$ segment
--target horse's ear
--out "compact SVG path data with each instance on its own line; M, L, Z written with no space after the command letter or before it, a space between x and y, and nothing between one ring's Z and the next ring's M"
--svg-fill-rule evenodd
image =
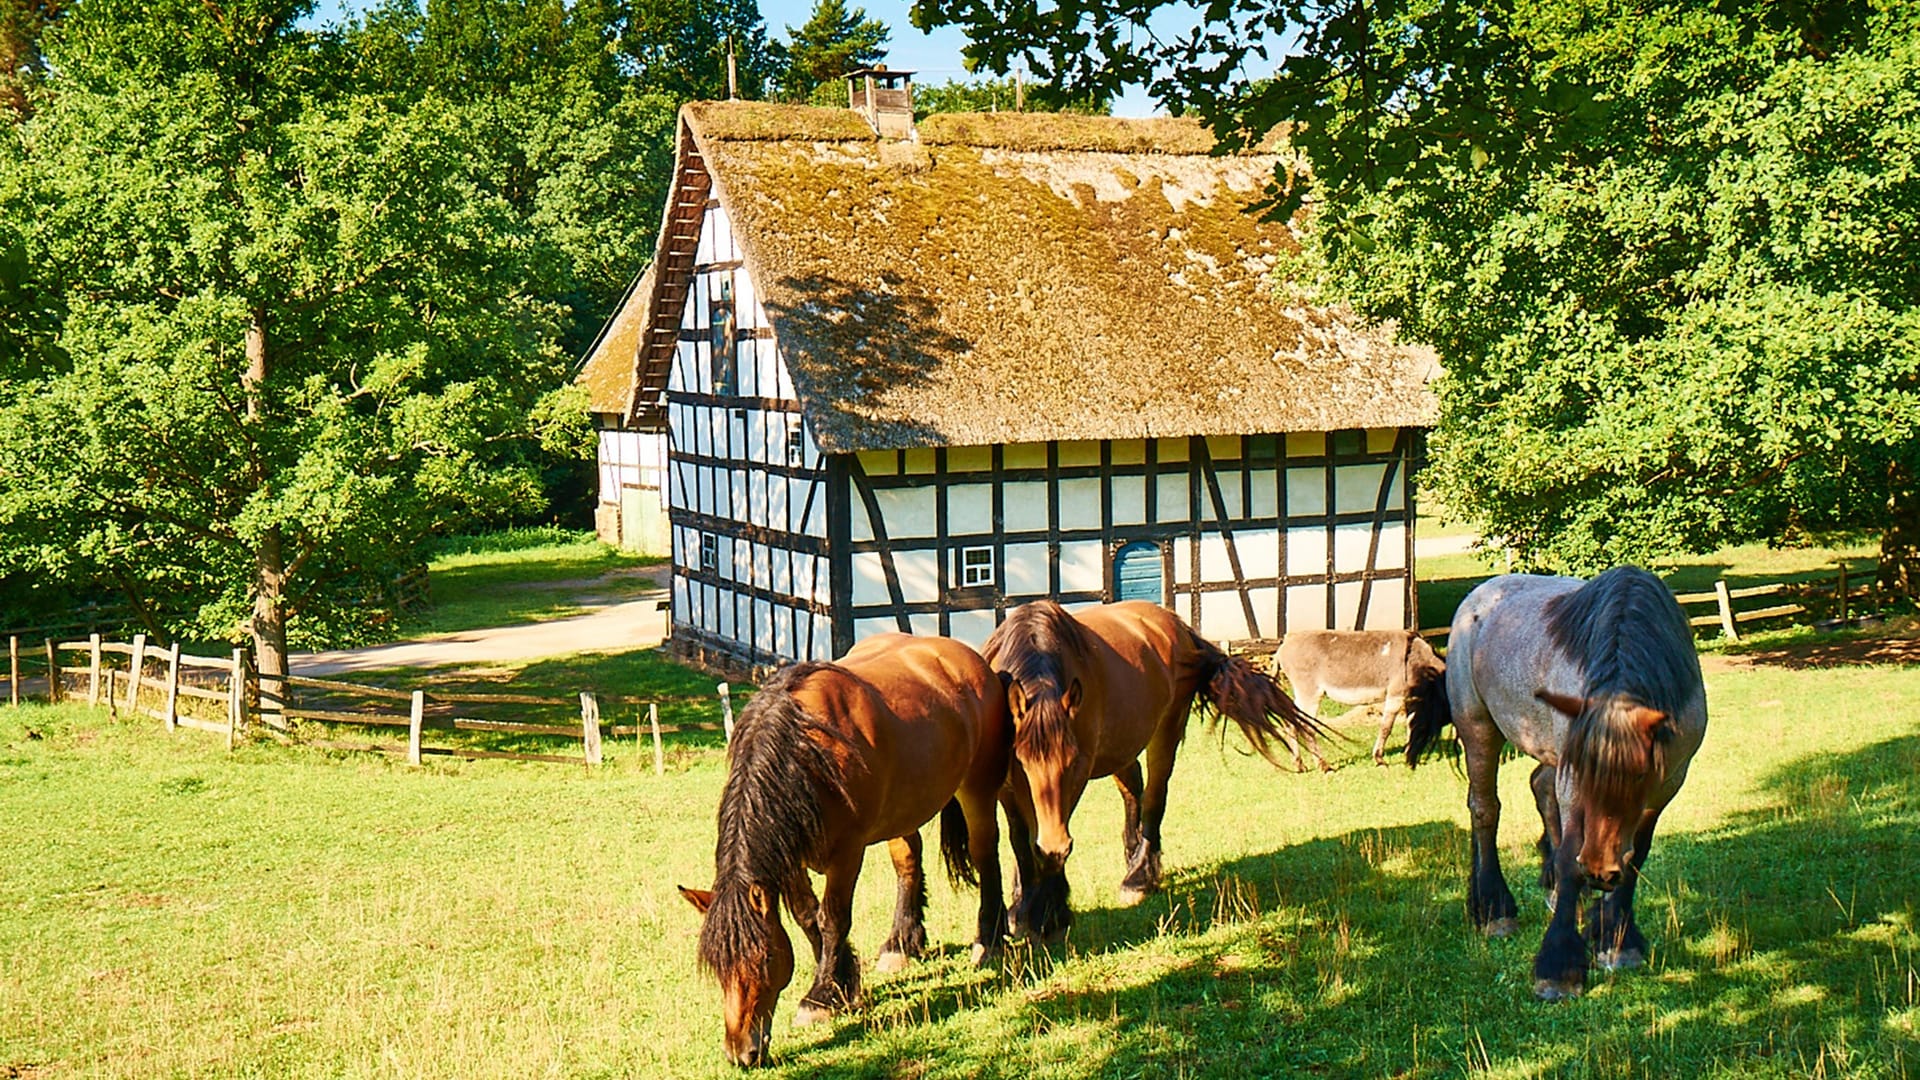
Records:
M713 892L709 890L692 889L684 886L677 886L680 894L704 916L712 905L714 896Z
M1071 681L1064 694L1062 700L1063 707L1070 713L1075 711L1079 708L1082 697L1082 683L1076 678Z
M747 896L750 907L760 916L764 918L769 915L773 907L774 899L770 892L763 886L756 883L749 887Z
M1578 718L1586 708L1586 702L1578 697L1560 694L1545 690L1536 692L1536 699L1570 718Z
M1008 673L1001 672L1000 677L1007 694L1010 709L1016 713L1022 713L1025 709L1025 695L1024 690L1018 680Z
M1672 739L1675 731L1668 714L1660 710L1646 706L1633 706L1628 713L1629 719L1640 732L1652 742L1663 743Z

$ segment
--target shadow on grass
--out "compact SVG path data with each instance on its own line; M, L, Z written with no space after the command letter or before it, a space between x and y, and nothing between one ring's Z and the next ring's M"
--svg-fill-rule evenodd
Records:
M616 653L583 653L538 660L357 672L336 679L391 689L426 691L429 704L423 727L430 745L463 749L566 756L581 753L578 737L491 731L454 731L454 718L557 726L580 725L579 693L593 692L599 700L607 758L651 757L651 738L644 732L613 735L612 727L646 726L648 702L658 703L658 719L664 728L721 724L723 715L714 678L667 658L659 648ZM725 746L721 730L664 731L662 745L670 752L704 752ZM546 704L473 702L434 703L435 697L450 698L466 695L507 694L548 699ZM736 716L751 696L754 686L738 682L728 684ZM348 696L302 691L324 708L344 703ZM354 730L371 737L379 729L354 729L342 724L333 730Z
M1637 907L1654 952L1645 970L1594 977L1586 999L1548 1006L1531 1000L1530 963L1547 919L1530 860L1504 864L1522 906L1520 934L1491 942L1468 929L1463 909L1467 836L1448 821L1350 833L1170 876L1167 892L1133 908L1082 911L1066 944L1049 949L1013 948L997 971L971 973L953 948L929 965L871 986L868 1012L792 1060L803 1071L850 1076L1362 1075L1787 1076L1905 1076L1920 1068L1920 937L1915 934L1915 869L1920 857L1920 735L1907 735L1847 753L1812 755L1762 778L1766 802L1711 831L1657 841Z

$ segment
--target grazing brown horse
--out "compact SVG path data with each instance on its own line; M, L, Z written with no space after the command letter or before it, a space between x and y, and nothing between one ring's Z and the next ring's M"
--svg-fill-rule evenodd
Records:
M1484 582L1464 598L1452 622L1444 694L1432 695L1410 722L1407 761L1413 766L1448 721L1456 727L1465 761L1471 829L1471 862L1467 900L1470 920L1489 937L1515 933L1518 909L1499 865L1497 773L1503 746L1509 741L1539 762L1530 781L1543 826L1541 883L1550 894L1554 913L1534 962L1535 994L1545 1001L1578 996L1584 989L1590 952L1605 970L1633 968L1646 960L1647 944L1633 918L1633 893L1661 812L1680 789L1707 727L1706 695L1688 621L1664 583L1644 570L1619 566L1590 580L1510 574ZM1606 894L1586 912L1583 941L1578 908L1589 886Z
M847 938L855 886L868 845L888 840L899 887L894 925L878 959L881 970L896 970L923 949L925 891L919 827L938 813L941 818L941 844L950 875L981 888L974 958L978 964L997 950L1006 931L994 806L1007 772L1009 728L1003 687L978 654L954 640L888 634L865 639L836 664L802 663L778 671L743 711L729 750L729 772L719 809L713 890L681 890L704 914L697 954L722 985L726 1054L740 1067L765 1063L774 1004L794 972L794 952L778 912L782 901L813 947L817 970L795 1018L802 1025L859 1000L859 967ZM816 900L808 870L825 874L824 895Z
M1013 610L988 640L983 654L1005 682L1014 728L1014 757L1004 798L1018 874L1014 923L1044 937L1064 931L1071 918L1064 867L1073 844L1068 821L1090 779L1113 775L1124 802L1126 867L1121 889L1122 902L1135 903L1160 885L1161 823L1170 775L1196 697L1205 704L1209 723L1217 727L1222 716L1234 721L1257 751L1278 766L1269 742L1287 731L1306 737L1320 730L1269 677L1206 641L1171 612L1153 603L1135 601L1092 607L1072 614L1053 601L1038 601Z

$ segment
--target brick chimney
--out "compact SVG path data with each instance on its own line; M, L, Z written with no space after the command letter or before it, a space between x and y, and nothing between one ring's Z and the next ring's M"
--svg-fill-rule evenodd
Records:
M877 134L890 138L908 140L915 138L911 78L913 71L889 71L883 64L870 68L864 68L846 74L850 108L864 118Z

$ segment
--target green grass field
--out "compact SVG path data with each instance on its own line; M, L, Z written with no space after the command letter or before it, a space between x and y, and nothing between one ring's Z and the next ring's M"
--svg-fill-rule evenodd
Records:
M444 541L429 566L432 607L401 623L402 636L416 636L555 619L583 613L593 605L633 599L659 588L643 570L664 563L663 559L624 552L599 541L593 534L549 527L511 530L483 535L454 537Z
M1584 1001L1554 1007L1531 1001L1528 965L1546 916L1533 885L1533 818L1521 761L1503 770L1505 864L1524 911L1521 936L1489 944L1465 925L1464 784L1443 762L1415 773L1351 763L1330 776L1282 774L1195 731L1176 774L1166 826L1168 891L1133 909L1117 909L1118 799L1100 782L1078 814L1072 876L1081 917L1063 946L1015 949L997 969L975 973L963 961L974 898L935 882L928 923L938 954L897 977L869 976L867 1009L823 1028L791 1031L795 986L775 1021L776 1074L879 1077L1382 1076L1905 1076L1920 1070L1920 667L1813 670L1735 669L1709 674L1713 727L1648 864L1639 913L1655 950L1648 970L1598 979ZM695 917L673 887L710 881L713 817L724 768L718 751L689 747L662 778L629 745L599 772L555 765L438 762L416 771L376 758L256 744L229 756L216 738L64 708L0 709L0 1076L722 1076L717 991L694 968ZM854 945L869 959L884 935L892 890L884 853L875 848L858 901Z

